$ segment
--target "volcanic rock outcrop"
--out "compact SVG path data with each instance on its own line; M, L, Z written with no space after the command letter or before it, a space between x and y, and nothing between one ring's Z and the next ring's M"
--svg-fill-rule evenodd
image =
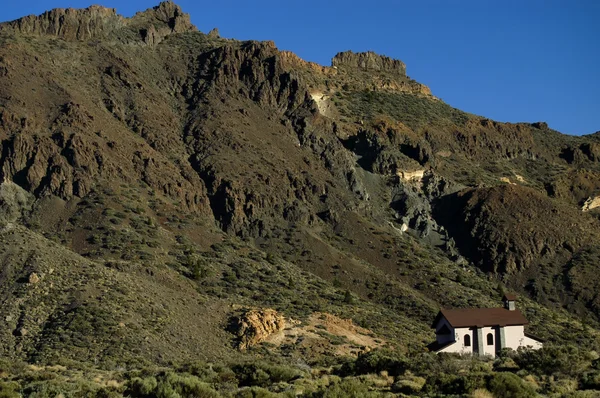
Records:
M242 315L234 326L237 330L236 333L239 339L239 349L242 350L252 347L266 340L269 336L282 330L285 326L285 318L272 309L264 309L260 310L249 310Z
M193 31L198 30L191 24L189 15L182 12L181 8L170 1L164 1L157 6L147 11L138 13L132 18L124 18L116 13L116 9L97 6L91 6L85 9L54 9L37 16L27 16L14 21L0 24L0 32L10 32L27 35L38 35L51 36L70 41L82 41L112 37L124 28L136 30L147 44L156 44L169 34Z
M379 55L373 52L355 53L351 51L344 52L341 52L334 56L332 60L332 66L339 69L353 71L353 70L382 72L383 71L402 76L406 76L406 66L402 61L393 59L386 56Z

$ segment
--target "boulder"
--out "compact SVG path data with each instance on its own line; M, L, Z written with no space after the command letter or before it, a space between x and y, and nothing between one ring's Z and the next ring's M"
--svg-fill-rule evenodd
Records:
M285 318L276 311L272 309L252 309L247 311L235 321L233 327L239 339L238 349L243 350L252 347L266 340L271 335L284 329L285 325Z

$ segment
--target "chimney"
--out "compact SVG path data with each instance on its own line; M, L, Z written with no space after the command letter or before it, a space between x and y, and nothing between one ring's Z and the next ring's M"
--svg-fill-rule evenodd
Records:
M516 295L508 293L504 295L502 299L504 304L504 308L508 310L513 311L516 309Z

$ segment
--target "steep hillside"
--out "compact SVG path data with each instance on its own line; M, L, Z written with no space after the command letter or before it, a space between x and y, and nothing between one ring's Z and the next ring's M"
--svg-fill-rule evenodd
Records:
M0 262L0 354L13 360L50 364L67 359L103 365L106 369L197 360L250 360L258 357L325 365L335 356L354 356L380 346L408 355L423 351L434 335L428 327L440 307L496 306L504 289L521 293L519 305L531 322L530 330L553 343L573 342L597 350L600 313L595 291L599 228L600 157L597 136L571 137L549 129L545 123L500 123L455 109L432 95L430 89L408 77L404 63L372 53L339 52L328 67L308 63L268 42L238 41L198 32L178 6L166 1L129 19L97 5L84 10L57 10L0 24L0 220L2 224ZM239 320L248 308L277 310L295 336L240 351ZM371 336L350 341L348 331Z

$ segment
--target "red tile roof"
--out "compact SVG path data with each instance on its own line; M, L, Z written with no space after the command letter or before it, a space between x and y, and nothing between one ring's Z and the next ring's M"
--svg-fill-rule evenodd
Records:
M453 309L449 310L443 309L439 312L432 326L435 328L442 316L455 328L464 327L502 326L523 325L528 324L527 320L519 310L508 310L504 308L468 308L464 309Z
M509 293L505 293L503 297L503 300L508 301L515 301L517 298L517 296L513 294Z

